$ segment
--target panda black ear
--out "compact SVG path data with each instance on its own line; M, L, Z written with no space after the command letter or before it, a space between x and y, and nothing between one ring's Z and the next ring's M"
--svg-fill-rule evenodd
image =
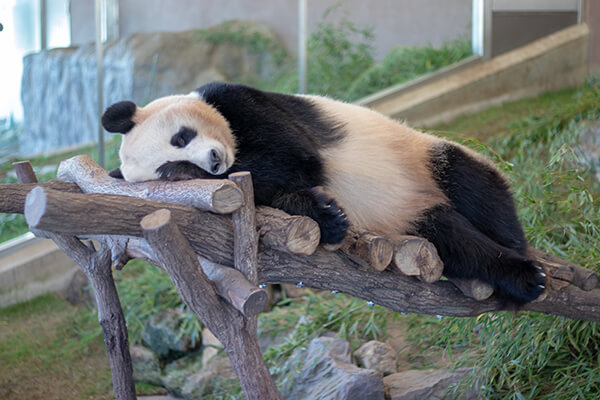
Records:
M104 128L109 132L126 134L128 132L134 127L135 123L132 119L138 107L132 101L122 101L117 103L116 103L107 108L102 117L101 121Z

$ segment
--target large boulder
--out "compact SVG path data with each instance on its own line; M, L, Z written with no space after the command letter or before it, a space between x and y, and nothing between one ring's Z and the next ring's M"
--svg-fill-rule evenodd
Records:
M460 400L477 400L477 388L469 388L457 398L452 392L453 388L471 371L468 367L456 371L438 370L410 370L390 375L383 379L385 387L386 399L393 400L439 400L456 398Z
M305 355L299 371L290 371L294 376L293 383L286 388L284 395L287 400L321 399L326 400L352 400L361 399L384 400L384 388L381 373L375 370L363 369L351 364L351 356L349 343L345 339L328 337L320 337L312 340Z
M254 22L231 21L208 29L173 33L167 32L139 33L105 44L103 66L103 109L117 101L128 99L142 105L160 96L189 92L205 83L215 80L232 81L265 78L273 74L278 61L273 55L273 46L258 46L251 43L282 43L266 25ZM24 109L24 131L19 140L20 152L25 155L90 142L97 140L98 124L97 89L97 66L95 45L91 43L83 46L48 50L28 55L24 59L21 97Z
M192 350L201 343L194 341L192 337L181 332L182 318L181 311L174 309L168 309L152 316L146 323L142 332L142 338L149 348L162 357L176 358Z
M397 356L396 352L389 344L373 340L365 343L354 352L354 356L359 366L369 369L373 369L379 371L385 376L392 374L397 372Z
M130 351L132 362L134 379L137 381L142 381L151 383L157 385L162 385L161 370L159 360L155 353L145 347L139 345L130 347Z

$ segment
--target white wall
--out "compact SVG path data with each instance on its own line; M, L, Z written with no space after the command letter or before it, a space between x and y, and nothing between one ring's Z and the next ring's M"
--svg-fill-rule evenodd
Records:
M471 26L471 0L307 0L307 19L309 35L314 28L327 8L342 3L341 9L347 12L347 19L362 27L373 26L376 38L376 55L379 59L390 49L399 45L438 45L444 42L458 38L469 38ZM284 40L289 49L295 50L297 29L297 0L120 0L120 32L122 36L141 31L179 31L207 27L230 19L259 20L268 23ZM94 0L71 1L71 30L73 45L94 41Z

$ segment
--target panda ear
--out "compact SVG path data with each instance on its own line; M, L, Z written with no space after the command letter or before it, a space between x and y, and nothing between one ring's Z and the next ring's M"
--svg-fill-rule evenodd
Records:
M134 127L135 123L132 119L138 107L131 101L122 101L117 103L116 103L107 108L102 117L101 121L104 128L109 132L126 134L128 132Z

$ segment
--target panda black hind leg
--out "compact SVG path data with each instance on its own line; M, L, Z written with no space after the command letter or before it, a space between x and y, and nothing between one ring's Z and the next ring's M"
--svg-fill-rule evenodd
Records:
M426 212L416 229L418 233L430 240L436 246L445 265L445 274L452 277L465 278L478 278L493 285L498 296L506 301L517 305L534 300L541 294L544 288L545 276L540 267L526 256L527 243L520 225L509 188L503 176L493 165L480 159L460 146L447 142L442 142L430 150L430 165L433 177L450 201L449 205L439 206Z
M416 227L416 234L425 238L434 244L444 264L444 274L449 277L468 279L476 278L491 284L497 296L508 304L521 305L537 298L544 291L545 276L539 266L533 261L520 254L516 251L498 244L480 231L463 216L450 206L438 206L426 212Z
M313 219L318 223L321 233L321 242L325 244L336 244L341 242L346 235L349 224L346 216L335 200L320 187L313 188L294 192L281 193L275 196L270 205L293 215L304 215Z

